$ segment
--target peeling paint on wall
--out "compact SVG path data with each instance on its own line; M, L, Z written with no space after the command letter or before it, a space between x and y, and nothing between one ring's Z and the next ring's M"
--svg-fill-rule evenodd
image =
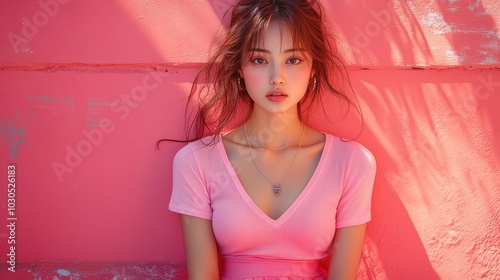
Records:
M111 112L111 107L118 106L117 101L113 102L102 100L92 99L87 100L87 128L92 129L101 127L101 120L108 117Z
M58 128L67 130L67 129L75 124L76 120L75 103L74 98L63 98L43 95L37 96L29 95L29 123L36 126L39 124L41 125L49 123Z
M12 160L16 159L21 145L25 144L25 131L24 126L17 124L20 123L20 115L18 114L15 120L10 120L4 119L0 124L0 133L2 138L5 142L10 151L11 159Z
M64 104L69 105L72 107L74 107L74 101L73 99L65 98L59 98L51 96L34 96L30 95L29 98L30 101L40 101L49 104ZM41 107L44 105L40 105Z
M65 269L58 269L56 272L61 276L69 276L71 275L69 271Z
M134 262L118 263L67 262L60 263L47 261L36 263L18 263L16 271L16 275L21 277L15 279L41 279L60 280L99 279L122 280L129 279L155 279L170 280L177 279L181 280L187 278L184 265L177 263ZM0 279L10 279L12 272L5 272L5 270L0 270Z

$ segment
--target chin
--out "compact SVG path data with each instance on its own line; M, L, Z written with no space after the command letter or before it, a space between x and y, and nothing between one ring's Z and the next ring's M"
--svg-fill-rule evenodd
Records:
M271 102L267 100L262 100L262 102L254 102L254 110L257 109L257 111L261 111L265 112L269 114L277 114L294 112L295 109L296 111L298 100L295 104L292 100L287 100L283 102L275 103Z
M278 114L279 113L288 113L292 112L295 107L296 109L296 106L273 106L273 108L264 108L266 112Z

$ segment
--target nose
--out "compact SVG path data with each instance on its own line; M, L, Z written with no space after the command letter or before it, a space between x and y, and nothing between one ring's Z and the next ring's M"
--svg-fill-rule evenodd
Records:
M285 81L284 72L283 66L278 63L274 63L274 64L271 68L272 74L271 72L270 81L271 85L275 86L279 86L283 85Z

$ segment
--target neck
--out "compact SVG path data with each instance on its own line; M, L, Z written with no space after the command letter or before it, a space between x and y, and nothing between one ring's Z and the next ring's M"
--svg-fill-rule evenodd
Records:
M301 131L303 125L299 118L296 110L291 110L281 113L273 113L263 112L257 109L258 110L254 110L247 121L248 132L263 145L270 147L275 147L273 148L281 147L288 144L292 139L297 138L294 142L298 142L297 134Z

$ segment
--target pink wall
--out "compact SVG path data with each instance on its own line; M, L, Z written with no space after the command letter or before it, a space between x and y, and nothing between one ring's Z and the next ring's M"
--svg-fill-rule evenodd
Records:
M0 4L0 107L0 168L6 181L8 164L16 165L15 235L5 226L0 227L1 279L29 279L38 276L44 279L95 278L184 278L182 240L177 216L167 210L171 187L171 161L180 144L163 144L161 152L154 149L155 141L161 137L183 137L183 110L193 76L206 57L214 36L224 34L219 22L232 0L208 1L138 1L2 0ZM343 42L343 49L349 60L350 73L366 119L365 129L358 140L373 152L379 162L373 198L373 220L369 225L359 279L500 279L500 123L498 119L500 108L500 5L494 0L454 1L355 1L324 1L332 25ZM358 122L348 119L336 126L320 128L347 137L357 134ZM0 197L0 222L8 225L7 187L5 182ZM10 249L9 240L15 239L16 273L7 272Z

